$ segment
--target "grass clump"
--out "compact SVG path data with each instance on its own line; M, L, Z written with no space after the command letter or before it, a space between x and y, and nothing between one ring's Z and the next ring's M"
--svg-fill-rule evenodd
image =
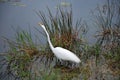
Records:
M34 43L30 34L31 33L29 33L25 31L20 31L22 32L17 32L16 36L16 40L18 44L17 47L19 50L19 51L23 51L24 52L29 56L33 56L37 54L38 52L38 51L35 44Z
M65 11L63 8L59 8L57 11L56 16L52 15L51 11L48 8L48 14L49 12L48 16L50 17L46 17L45 13L41 12L43 11L36 12L37 14L40 18L43 24L45 25L48 32L50 36L52 44L56 47L57 46L59 46L67 49L73 52L78 56L80 57L85 54L82 54L84 51L85 53L84 49L85 45L85 41L83 41L83 37L85 37L82 35L87 33L87 24L81 20L77 20L76 23L73 23L73 19L72 10L70 9L69 11ZM61 71L65 71L63 75L62 79L67 80L67 79L71 79L78 75L79 72L80 74L80 70L77 69L76 68L79 68L77 64L76 66L74 63L63 61L64 62L59 62L59 60L55 62L55 66L53 67L58 68L62 69L61 70ZM46 55L46 56L50 54L53 55L54 55L51 51L49 47L49 43L48 45L47 43L45 52L50 53ZM72 71L72 69L70 74L69 72L70 68L74 68L76 69ZM77 72L76 72L77 70L79 71ZM54 56L53 57L54 59Z
M48 19L45 14L42 11L36 12L41 19L42 23L46 26L48 32L51 38L51 42L52 42L54 46L59 46L67 49L70 50L75 53L80 57L84 46L84 43L82 34L81 34L78 34L81 32L82 33L82 31L83 29L85 34L87 32L86 29L86 25L83 21L82 23L82 20L77 20L75 24L73 22L72 10L68 11L63 10L65 9L59 8L57 11L56 15L55 16L53 15L52 14L50 10L48 8L48 14L49 12L48 17L49 15ZM47 44L46 48L49 49L49 47Z
M115 69L120 71L120 53L119 55L120 51L119 53L120 49L120 24L119 26L120 22L120 16L119 12L120 6L119 7L120 1L118 0L113 0L115 1L109 0L107 0L107 3L103 5L103 7L102 8L98 7L97 9L98 13L99 14L95 15L95 21L96 19L95 23L97 27L98 25L99 29L97 32L98 32L98 36L97 34L96 36L98 40L97 39L97 44L99 44L101 48L101 53L100 55L104 56L107 61L108 59L108 66L110 67L114 67ZM115 68L116 67L118 68Z
M21 31L16 33L16 39L15 41L11 41L11 40L5 38L5 39L9 45L9 48L8 53L5 58L7 63L7 67L6 68L8 72L9 73L10 73L16 78L24 79L25 78L30 76L30 73L31 63L34 58L34 56L38 54L39 51L38 50L34 43L30 34L29 33L29 32L23 30Z
M22 31L16 33L16 40L14 41L12 41L6 38L5 39L9 45L9 49L7 55L6 54L4 58L5 60L6 65L6 69L5 73L0 73L0 74L4 74L1 76L6 76L7 74L9 80L11 76L12 77L11 80L15 79L26 80L41 80L39 79L45 80L49 79L50 80L60 80L59 71L60 70L55 70L51 69L54 67L51 67L51 63L49 61L45 61L50 59L48 59L49 57L52 58L48 55L46 56L44 55L48 53L42 50L38 50L38 48L35 43L34 43L30 33L26 31L22 30ZM3 79L7 79L4 77L5 78L0 77L1 80L1 78ZM44 67L42 66L43 64L44 66ZM40 72L39 70L40 68ZM36 66L38 67L35 67Z

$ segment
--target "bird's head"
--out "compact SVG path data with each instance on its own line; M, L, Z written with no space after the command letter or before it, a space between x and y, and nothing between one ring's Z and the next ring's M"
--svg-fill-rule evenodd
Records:
M39 22L38 25L39 25L44 29L45 29L45 25L44 27L43 23Z
M40 26L44 24L40 22L37 24L40 25Z

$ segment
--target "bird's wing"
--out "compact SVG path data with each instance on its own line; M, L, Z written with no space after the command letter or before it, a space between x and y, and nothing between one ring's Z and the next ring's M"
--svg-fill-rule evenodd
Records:
M54 52L57 57L64 60L68 60L73 61L80 62L80 59L72 52L68 50L61 47L56 47L55 50L55 52Z

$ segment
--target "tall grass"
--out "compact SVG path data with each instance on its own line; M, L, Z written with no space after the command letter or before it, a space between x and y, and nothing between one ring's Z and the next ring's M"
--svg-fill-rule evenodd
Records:
M119 25L120 20L119 16L120 16L118 8L119 10L120 6L119 7L120 2L117 0L111 1L113 0L107 0L107 3L103 5L103 6L102 8L98 6L97 11L98 14L93 16L95 17L95 22L96 26L98 26L101 31L98 31L98 36L97 34L98 42L98 43L104 46L104 45L108 45L109 47L113 47L119 45L120 42L119 41L120 28Z
M82 49L84 44L82 40L82 34L79 33L83 31L81 30L86 27L86 24L81 21L83 20L77 20L76 23L73 23L73 19L72 10L68 11L66 11L62 8L59 8L58 11L57 11L55 16L53 15L52 14L50 10L49 9L48 7L48 14L49 12L48 16L50 17L46 17L45 13L41 12L43 11L36 12L37 14L40 18L42 22L46 27L49 34L52 42L54 46L59 46L65 48L74 52L79 56L81 56ZM83 30L86 31L86 30L87 29ZM47 47L48 49L48 44Z
M9 49L8 54L5 58L7 62L7 67L5 68L9 71L7 72L10 73L16 78L19 78L28 77L30 73L29 68L30 70L31 65L31 63L30 65L32 59L34 58L32 57L38 53L38 50L33 41L31 36L29 32L22 30L23 31L18 32L20 31L16 31L16 40L14 41L12 41L6 38L5 39L9 45Z
M83 33L86 34L87 32L87 25L86 23L81 20L83 19L78 20L77 19L75 23L73 23L73 19L72 10L71 8L69 11L62 9L64 8L59 8L57 12L56 11L56 15L53 15L49 8L48 9L48 15L47 15L43 12L42 11L36 12L37 14L40 18L42 22L46 27L51 39L52 44L56 47L57 46L59 46L67 49L72 51L73 52L78 56L80 57L84 55L85 51L84 47L86 46L85 43L86 42L82 40L84 40ZM63 76L63 79L70 79L74 77L75 76L77 76L80 71L79 66L74 64L74 63L67 62L63 61L62 63L58 61L54 63L58 66L55 66L55 68L61 68L63 67L63 71L64 70L66 71L68 70L68 72L64 72L62 73L65 73L61 76ZM54 55L51 51L48 44L46 46L47 51L46 49L47 55L51 54ZM69 68L75 68L73 71L72 69L70 75L69 73ZM54 56L50 56L53 57L54 59ZM66 68L64 68L64 67L68 67ZM76 71L77 70L79 71Z
M58 78L59 76L54 74L59 74L58 72L60 71L56 70L56 71L52 69L51 65L49 65L49 68L48 66L46 70L46 66L47 65L44 59L42 61L42 59L44 55L44 54L41 53L47 53L42 50L39 50L35 43L34 43L31 35L30 32L28 32L24 30L18 30L20 31L16 31L15 39L17 40L13 41L12 41L6 38L4 38L9 45L9 48L8 53L4 58L4 60L6 65L5 69L7 70L4 73L0 72L0 74L2 74L2 76L0 78L1 79L5 79L7 78L3 76L8 76L8 79L10 80L11 78L11 80L15 79L26 80L31 80L48 79L49 77L49 80L54 80ZM40 64L41 64L45 65L45 67L41 66ZM0 67L1 67L5 65L0 65ZM34 67L37 65L38 68ZM39 62L39 67L38 64L38 60ZM39 70L40 68L40 72ZM0 71L2 71L1 69Z
M107 2L108 3L104 4L102 8L98 6L97 10L97 14L93 16L95 17L95 23L97 27L98 25L99 29L97 32L98 32L96 36L98 40L97 39L97 44L99 44L101 48L102 54L106 57L104 58L111 60L109 61L111 65L109 66L116 65L116 67L120 69L120 66L117 64L120 64L120 57L119 53L120 45L120 24L119 26L120 22L120 5L119 7L120 1L118 0L106 0Z

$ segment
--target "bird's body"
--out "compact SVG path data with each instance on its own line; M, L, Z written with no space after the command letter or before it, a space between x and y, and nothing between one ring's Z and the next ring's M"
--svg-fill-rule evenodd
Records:
M39 25L43 28L47 35L48 41L49 44L52 51L58 59L63 60L71 61L76 63L80 63L81 61L74 53L68 50L61 47L56 47L54 48L50 40L49 34L48 33L44 25L43 25L39 23Z
M70 51L61 47L55 47L53 52L56 56L59 60L60 59L74 62L79 63L80 61L80 59L74 54ZM56 53L57 53L57 54L56 55ZM71 59L71 57L72 57L72 58Z

